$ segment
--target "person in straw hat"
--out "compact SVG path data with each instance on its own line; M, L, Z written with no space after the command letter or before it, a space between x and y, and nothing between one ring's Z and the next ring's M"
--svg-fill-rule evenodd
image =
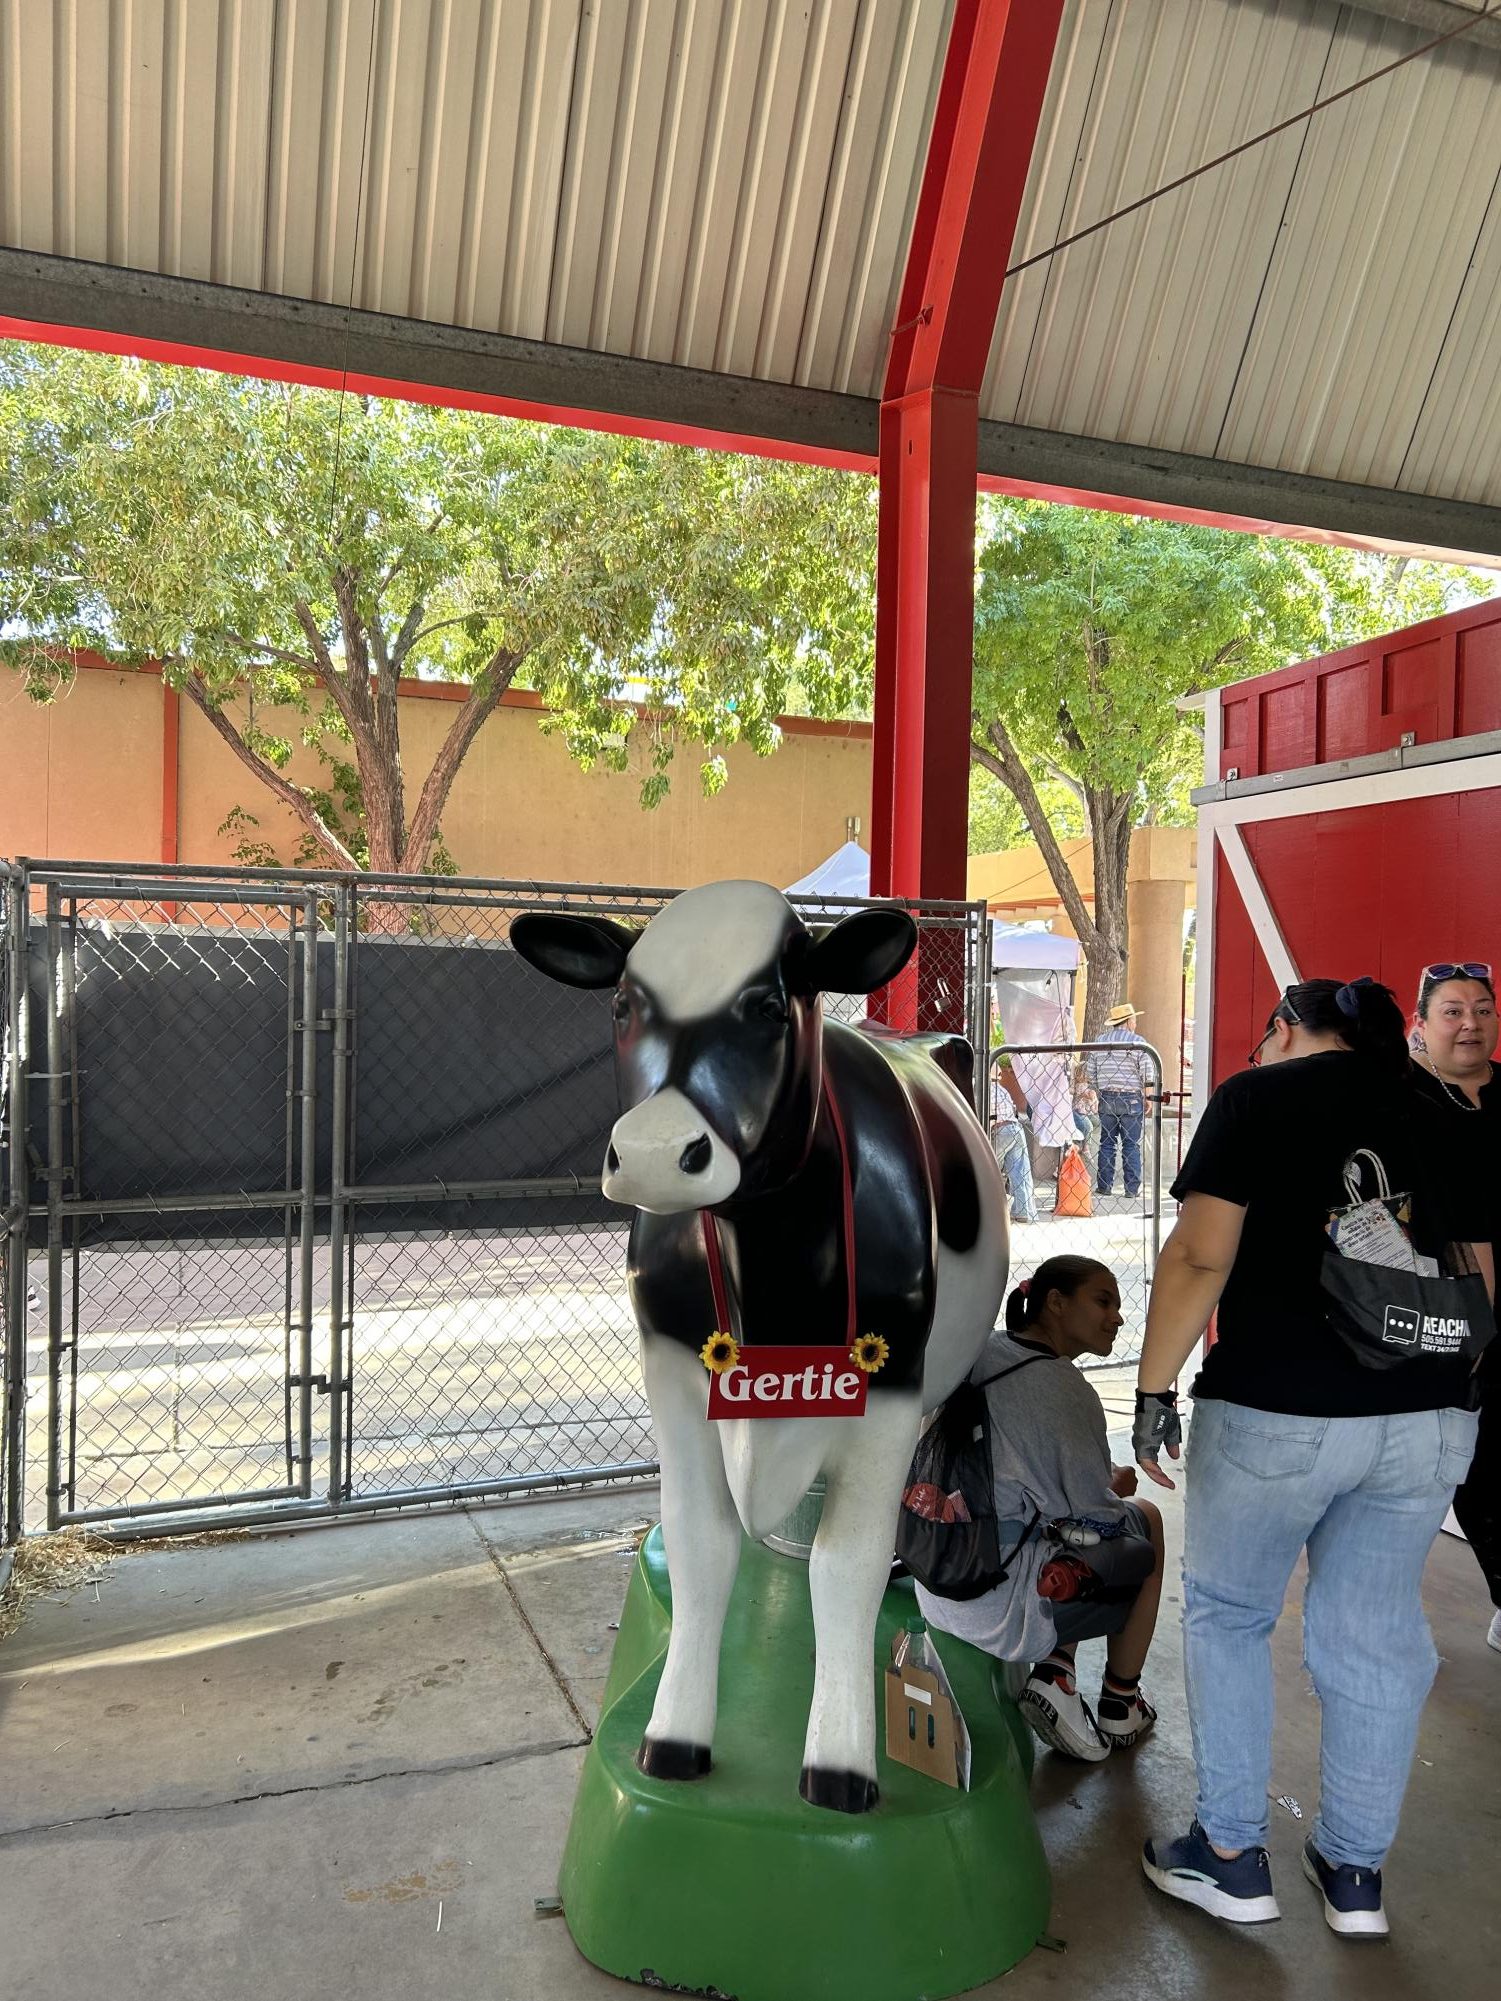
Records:
M1120 1151L1124 1193L1129 1199L1138 1196L1142 1175L1141 1146L1145 1114L1145 1099L1151 1076L1150 1059L1141 1052L1150 1047L1136 1029L1138 1014L1132 1003L1124 1002L1110 1009L1107 1026L1100 1039L1113 1047L1090 1052L1084 1063L1099 1100L1100 1128L1096 1193L1107 1197L1113 1193L1117 1147Z

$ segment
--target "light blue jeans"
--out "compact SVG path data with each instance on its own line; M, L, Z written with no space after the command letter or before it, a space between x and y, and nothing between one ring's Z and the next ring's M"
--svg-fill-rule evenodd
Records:
M997 1157L1008 1180L1012 1220L1029 1223L1037 1222L1035 1192L1027 1134L1020 1122L1007 1121L994 1128L994 1146Z
M1262 1846L1267 1838L1273 1714L1272 1634L1298 1554L1308 1551L1308 1582L1304 1606L1304 1658L1321 1704L1321 1802L1313 1839L1329 1862L1378 1869L1395 1834L1422 1711L1438 1662L1419 1595L1425 1561L1474 1450L1478 1414L1455 1409L1381 1417L1323 1419L1275 1414L1227 1402L1201 1401L1195 1407L1187 1454L1184 1584L1185 1676L1199 1790L1198 1819L1213 1843L1226 1850Z

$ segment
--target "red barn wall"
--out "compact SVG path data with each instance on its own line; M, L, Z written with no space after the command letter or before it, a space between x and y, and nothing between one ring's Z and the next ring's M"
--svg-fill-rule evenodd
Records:
M1351 780L1329 780L1309 796L1326 810L1239 824L1246 848L1301 977L1372 975L1394 988L1405 1008L1414 1002L1421 966L1444 957L1501 960L1501 787L1327 810ZM1501 599L1223 690L1221 775L1245 778L1395 750L1406 734L1419 745L1501 731ZM1218 843L1216 857L1211 1081L1240 1070L1259 1039L1279 993Z

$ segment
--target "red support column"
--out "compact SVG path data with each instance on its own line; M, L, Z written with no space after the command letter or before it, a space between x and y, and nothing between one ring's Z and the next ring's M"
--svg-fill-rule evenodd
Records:
M1062 0L957 0L885 379L880 430L880 489L871 844L873 894L962 900L966 890L978 402L1061 16ZM917 964L888 990L880 1012L895 1027L964 1028L963 943L957 934L929 939Z
M1062 10L1062 0L958 0L916 215L884 391L881 427L874 765L871 822L872 887L875 894L963 898L966 879L978 399L999 305L1002 280L1026 179Z
M878 893L959 899L965 892L977 437L976 396L936 388L884 403L881 420L881 503L878 556L877 679L875 750L878 790L872 813L873 862L878 853L884 879Z

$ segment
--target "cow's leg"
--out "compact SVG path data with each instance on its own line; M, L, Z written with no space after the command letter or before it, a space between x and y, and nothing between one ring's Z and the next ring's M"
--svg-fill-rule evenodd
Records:
M809 1565L816 1646L815 1682L800 1785L802 1797L813 1804L856 1814L872 1807L877 1799L874 1631L879 1606L889 1578L900 1499L919 1427L921 1398L917 1390L877 1392L873 1387L864 1419L837 1428L844 1434L824 1462L828 1490Z
M739 1559L741 1531L728 1486L716 1426L707 1421L708 1374L688 1347L660 1336L643 1335L643 1368L661 1462L662 1524L671 1585L672 1625L668 1651L652 1715L637 1758L641 1770L658 1779L693 1779L709 1771L716 1712L718 1665L722 1630Z

